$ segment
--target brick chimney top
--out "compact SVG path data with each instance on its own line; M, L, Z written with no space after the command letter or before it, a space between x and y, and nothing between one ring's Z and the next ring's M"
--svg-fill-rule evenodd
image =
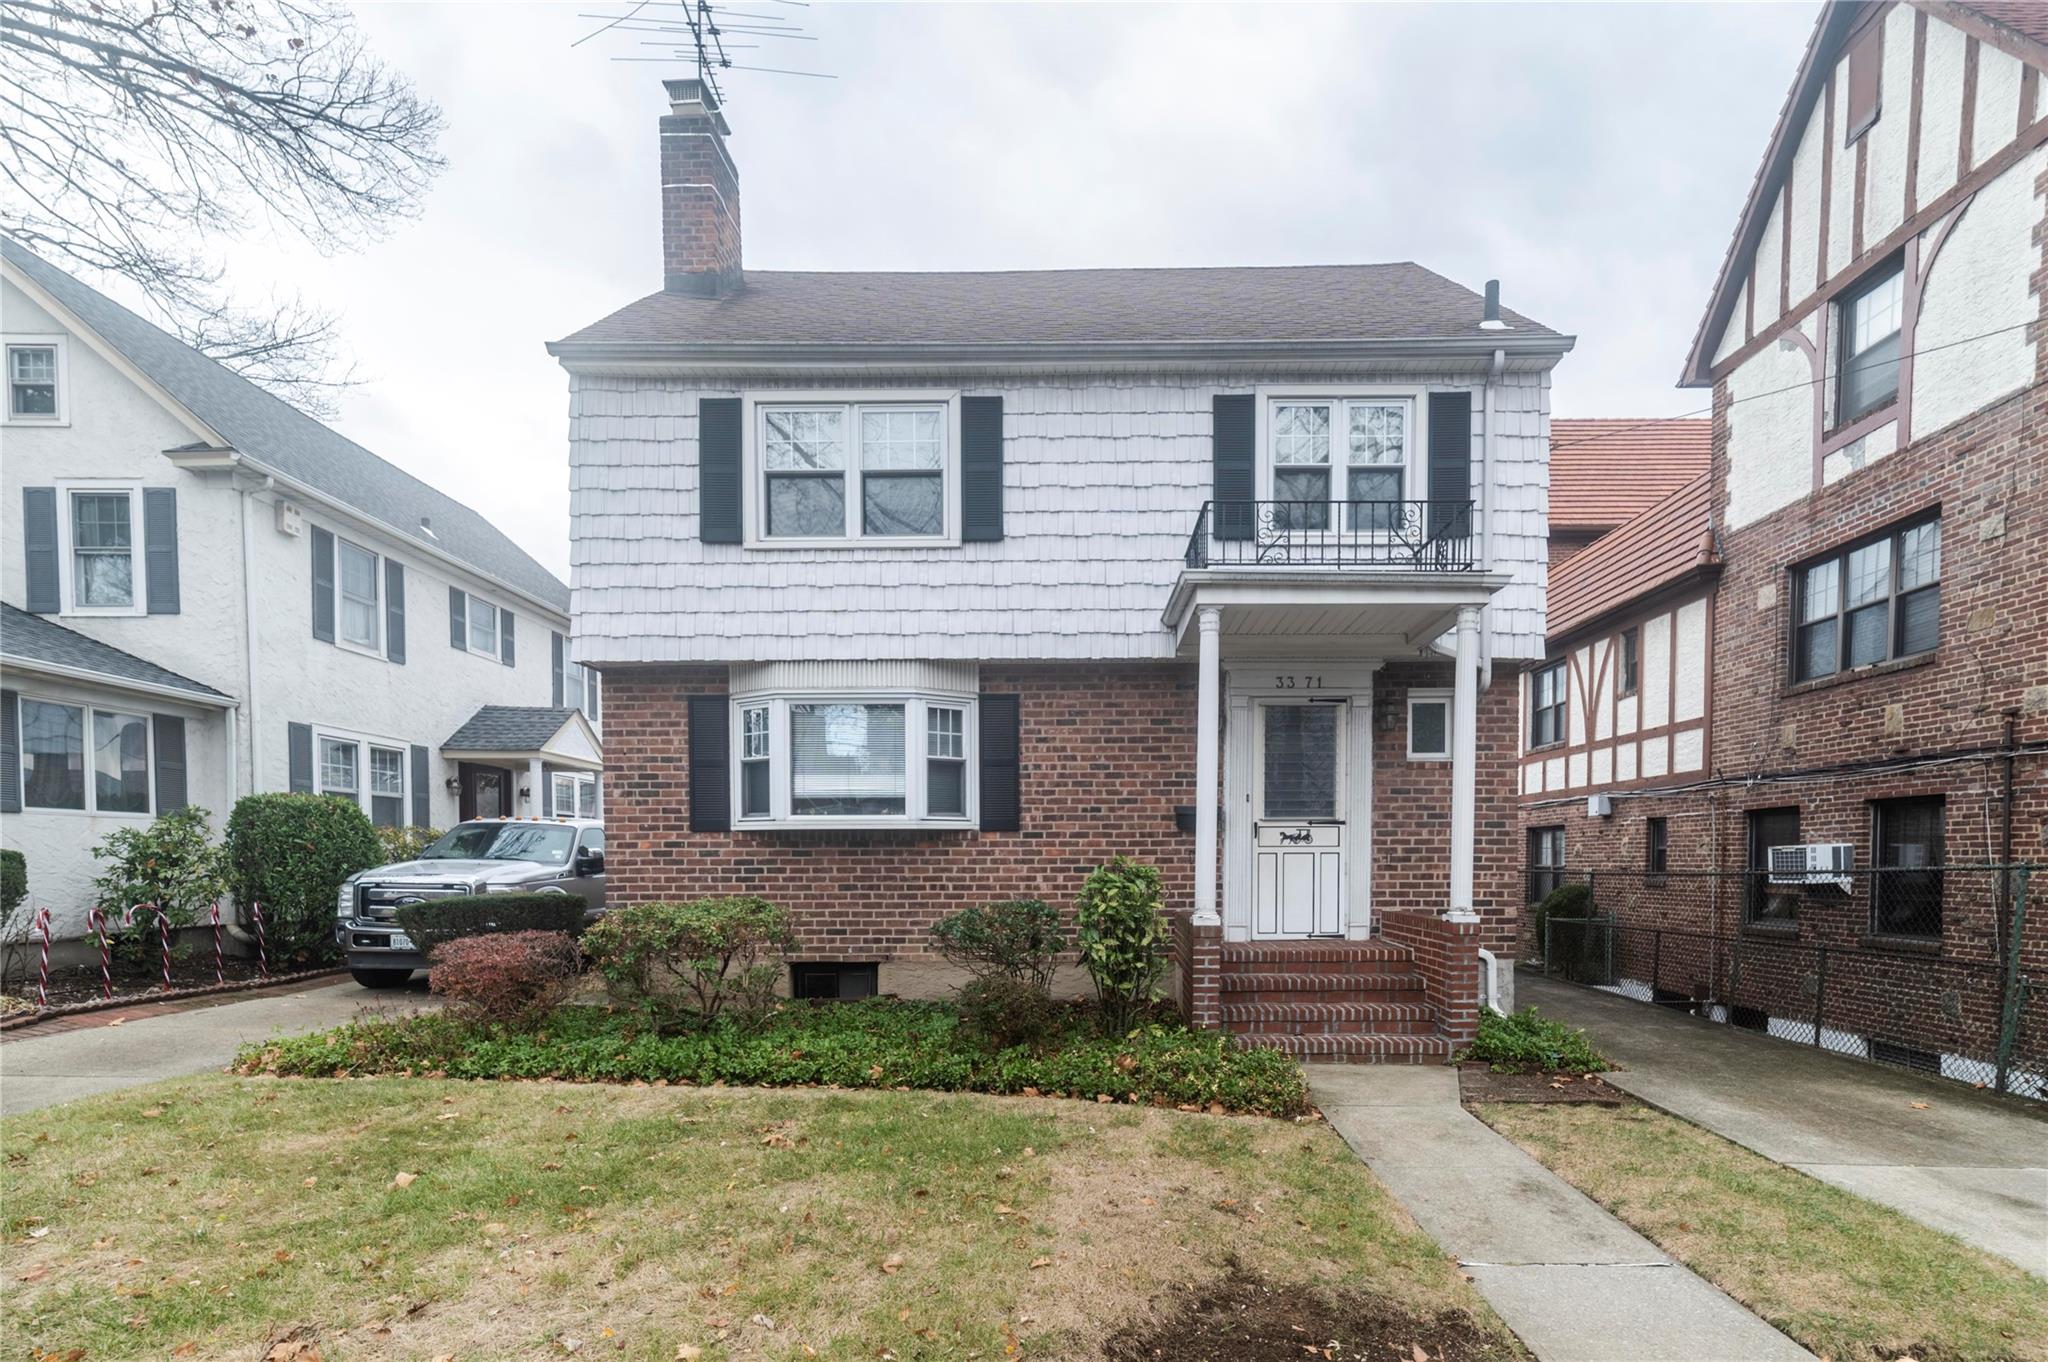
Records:
M700 79L664 80L671 111L660 119L660 156L664 291L723 297L744 286L738 173L724 142L731 131L714 94Z

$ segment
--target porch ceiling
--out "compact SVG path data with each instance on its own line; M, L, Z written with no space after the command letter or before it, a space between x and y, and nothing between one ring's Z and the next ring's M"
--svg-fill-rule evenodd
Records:
M1454 627L1461 606L1482 605L1512 579L1505 573L1279 571L1268 569L1204 569L1183 571L1162 619L1175 635L1178 654L1193 657L1198 641L1194 620L1200 607L1217 607L1226 644L1247 651L1303 645L1309 651L1338 645L1348 654L1412 651Z

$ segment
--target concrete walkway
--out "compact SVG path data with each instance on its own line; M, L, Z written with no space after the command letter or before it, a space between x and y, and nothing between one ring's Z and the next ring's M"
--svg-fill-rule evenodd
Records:
M1456 1070L1445 1067L1307 1065L1312 1098L1354 1151L1448 1253L1455 1255L1489 1304L1543 1362L1813 1362L1811 1354L1687 1269L1460 1107Z
M1517 973L1517 1002L1586 1030L1597 1047L1624 1068L1605 1077L1615 1086L1764 1156L1892 1208L2040 1275L2048 1275L2048 1104L1987 1094L1958 1083L1864 1062L1586 988Z
M224 1068L244 1042L326 1028L356 1019L360 1013L413 1011L429 1005L423 972L406 990L370 991L346 979L306 989L227 998L195 1008L113 1024L90 1025L43 1035L32 1033L0 1043L0 1115L10 1116L82 1097L174 1077Z

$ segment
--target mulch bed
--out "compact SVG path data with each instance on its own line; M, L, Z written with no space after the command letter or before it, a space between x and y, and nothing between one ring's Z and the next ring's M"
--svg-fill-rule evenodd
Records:
M1460 1098L1467 1105L1494 1102L1541 1104L1588 1104L1619 1107L1631 1100L1626 1094L1601 1080L1597 1074L1553 1073L1538 1071L1522 1073L1497 1073L1483 1063L1469 1062L1459 1066Z
M53 968L49 977L47 1007L35 1007L39 994L39 973L32 958L26 979L14 981L11 1001L26 1001L31 1010L9 1011L0 1021L0 1030L12 1030L51 1017L114 1006L250 990L341 972L337 965L309 969L273 963L270 974L265 976L255 960L228 958L224 963L225 984L220 982L212 955L196 953L172 961L170 991L164 989L160 963L153 959L146 966L117 960L112 965L113 998L104 995L102 977L98 965Z
M1425 1317L1406 1313L1388 1301L1357 1291L1327 1292L1293 1284L1271 1282L1232 1261L1224 1277L1168 1296L1157 1318L1121 1330L1104 1344L1103 1357L1110 1362L1305 1362L1316 1358L1329 1362L1412 1362L1476 1362L1517 1356L1500 1338L1483 1332L1469 1316L1451 1311Z

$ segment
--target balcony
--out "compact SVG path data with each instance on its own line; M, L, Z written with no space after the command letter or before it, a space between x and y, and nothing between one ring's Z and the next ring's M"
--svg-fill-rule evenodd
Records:
M1478 567L1471 501L1205 501L1185 550L1185 565L1190 571L1220 568L1373 569L1411 572L1468 572Z

